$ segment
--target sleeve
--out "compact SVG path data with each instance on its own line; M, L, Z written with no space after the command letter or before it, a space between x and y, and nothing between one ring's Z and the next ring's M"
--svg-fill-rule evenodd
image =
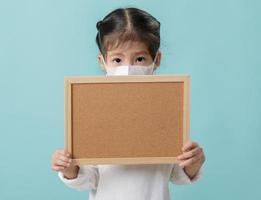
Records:
M97 189L97 185L99 180L99 176L98 167L95 165L81 165L79 169L77 177L74 179L68 179L64 177L62 172L58 171L58 176L65 185L73 189L80 191L88 191L92 189Z
M203 168L203 164L197 173L192 179L185 173L184 169L177 164L174 164L171 172L170 179L171 182L178 185L182 185L191 184L199 180L202 176Z

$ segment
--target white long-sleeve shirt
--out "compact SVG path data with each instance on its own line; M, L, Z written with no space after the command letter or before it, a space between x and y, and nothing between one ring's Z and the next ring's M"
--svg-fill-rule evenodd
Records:
M169 187L168 183L170 181L175 184L181 185L182 184L190 184L198 180L202 175L202 166L194 178L190 179L181 167L177 164L140 164L136 165L82 165L79 170L78 175L75 179L66 179L61 172L57 172L59 177L68 187L81 191L89 191L89 200L170 200Z

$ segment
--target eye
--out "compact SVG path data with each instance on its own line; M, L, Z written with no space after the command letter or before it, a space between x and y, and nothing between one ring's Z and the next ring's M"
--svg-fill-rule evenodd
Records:
M139 62L145 61L145 57L139 56L141 57L137 57L136 61Z
M118 63L122 62L121 61L121 59L119 58L115 58L111 61Z

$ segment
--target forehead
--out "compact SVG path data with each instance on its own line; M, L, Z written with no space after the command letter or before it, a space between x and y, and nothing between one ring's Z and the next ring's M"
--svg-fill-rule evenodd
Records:
M123 43L112 49L108 49L107 51L107 55L110 56L112 56L116 54L131 55L133 55L141 53L145 54L149 54L149 52L147 46L146 47L145 43L137 41L127 41Z

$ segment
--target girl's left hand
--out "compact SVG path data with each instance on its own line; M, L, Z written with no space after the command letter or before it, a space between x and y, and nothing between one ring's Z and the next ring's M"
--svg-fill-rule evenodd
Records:
M181 155L177 156L177 159L180 161L179 166L183 167L189 167L194 165L197 164L197 165L200 164L199 168L204 162L205 160L205 155L203 151L203 148L199 146L200 145L195 142L190 142L190 141L186 143L182 149L182 153L183 152Z

